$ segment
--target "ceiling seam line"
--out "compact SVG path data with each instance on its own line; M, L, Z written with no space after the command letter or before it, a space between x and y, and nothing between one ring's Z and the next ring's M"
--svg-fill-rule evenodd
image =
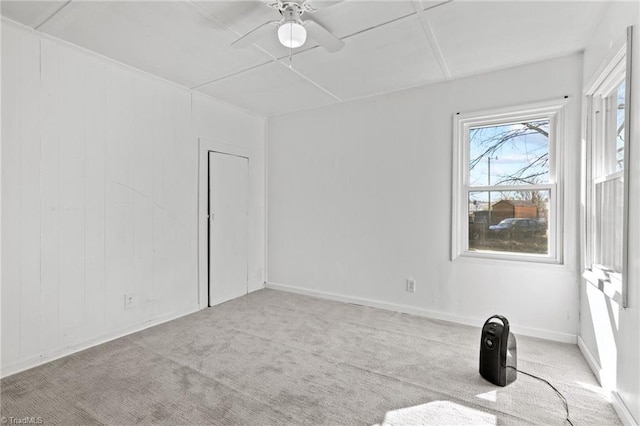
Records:
M286 64L281 61L278 61L281 65L289 69L308 82L328 95L332 97L336 100L340 102L344 101L339 97L327 89L323 87L306 76L299 71L292 67Z
M217 82L222 81L228 78L231 78L246 72L256 69L274 62L280 62L276 59L274 59L243 69L235 72L221 77L216 78L194 86L190 87L191 90L197 90L203 87Z
M428 19L423 10L416 10L423 32L428 42L431 47L442 72L446 80L451 80L451 74L441 49L429 20ZM414 8L418 9L417 0L413 0ZM447 2L439 4L438 6L450 2L451 0L447 1Z
M361 30L355 32L344 36L339 38L342 40L350 38L357 35L367 32L371 30L377 29L382 27L402 20L409 17L417 14L417 12L413 12L393 19Z
M51 14L51 15L44 19L41 23L34 27L35 30L38 30L44 25L48 22L54 17L63 9L70 4L72 0L68 0Z
M421 6L413 12L407 14L375 25L338 38L342 40L347 39L360 34L394 23L415 15L418 15L422 12L436 8L451 2L454 0L447 0L439 3L422 10ZM415 3L413 8L416 8Z

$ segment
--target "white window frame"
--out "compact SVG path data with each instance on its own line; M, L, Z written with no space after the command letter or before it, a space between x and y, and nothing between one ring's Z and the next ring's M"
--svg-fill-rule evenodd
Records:
M630 48L631 29L629 29L627 40L601 68L592 81L584 90L585 122L584 132L585 136L585 148L583 176L584 194L586 205L584 221L584 252L583 277L624 308L628 306L627 282L628 260L629 182L630 164L629 160L631 102L631 81L626 77L631 75L630 64L628 60ZM621 178L624 183L624 204L622 228L622 271L612 271L605 266L596 263L595 245L597 228L596 184ZM608 99L626 78L625 109L625 133L624 166L622 171L610 170L603 170L603 163L611 163L615 156L615 149L606 140L607 126L612 125L606 120L613 121L613 117L600 113L608 107L606 103Z
M453 189L452 210L453 214L452 227L452 261L461 257L562 264L563 260L562 240L563 184L562 174L563 154L563 143L557 142L569 140L565 123L566 109L570 99L563 99L487 111L454 115ZM469 251L468 194L472 191L490 191L536 190L549 190L548 245L548 254L537 254L490 251ZM469 186L469 133L472 128L487 126L495 126L543 119L548 119L550 123L549 144L549 180L546 184L530 185Z

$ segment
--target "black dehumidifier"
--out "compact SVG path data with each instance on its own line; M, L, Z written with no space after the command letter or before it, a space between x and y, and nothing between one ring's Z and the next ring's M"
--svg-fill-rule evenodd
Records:
M509 322L504 316L498 315L492 315L484 324L481 335L479 372L483 378L492 383L501 386L505 386L515 381L517 377L517 353L515 336L510 331ZM492 321L497 319L501 322Z

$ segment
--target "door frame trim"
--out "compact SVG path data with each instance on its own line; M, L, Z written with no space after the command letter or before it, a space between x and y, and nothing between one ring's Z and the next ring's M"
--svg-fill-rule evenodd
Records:
M197 217L198 225L197 229L198 237L198 305L200 309L208 308L209 302L209 296L208 292L209 280L209 234L208 229L209 223L208 219L209 211L209 178L209 152L214 152L247 158L250 177L251 158L250 149L210 139L198 138L198 202Z

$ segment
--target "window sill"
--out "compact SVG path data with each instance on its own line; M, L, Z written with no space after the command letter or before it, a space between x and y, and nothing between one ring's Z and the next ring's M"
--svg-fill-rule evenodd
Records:
M599 290L610 299L622 306L622 274L615 272L611 272L607 269L595 266L591 269L585 270L582 275L585 280Z
M475 262L485 264L488 262L505 265L525 265L535 267L564 267L563 262L558 259L549 256L541 255L519 254L512 253L508 254L504 252L480 251L466 251L461 253L453 260L458 261Z
M499 251L483 250L474 251L472 250L462 251L457 257L459 258L476 259L485 259L509 261L532 263L541 263L555 265L563 263L554 257L543 254L519 253Z

